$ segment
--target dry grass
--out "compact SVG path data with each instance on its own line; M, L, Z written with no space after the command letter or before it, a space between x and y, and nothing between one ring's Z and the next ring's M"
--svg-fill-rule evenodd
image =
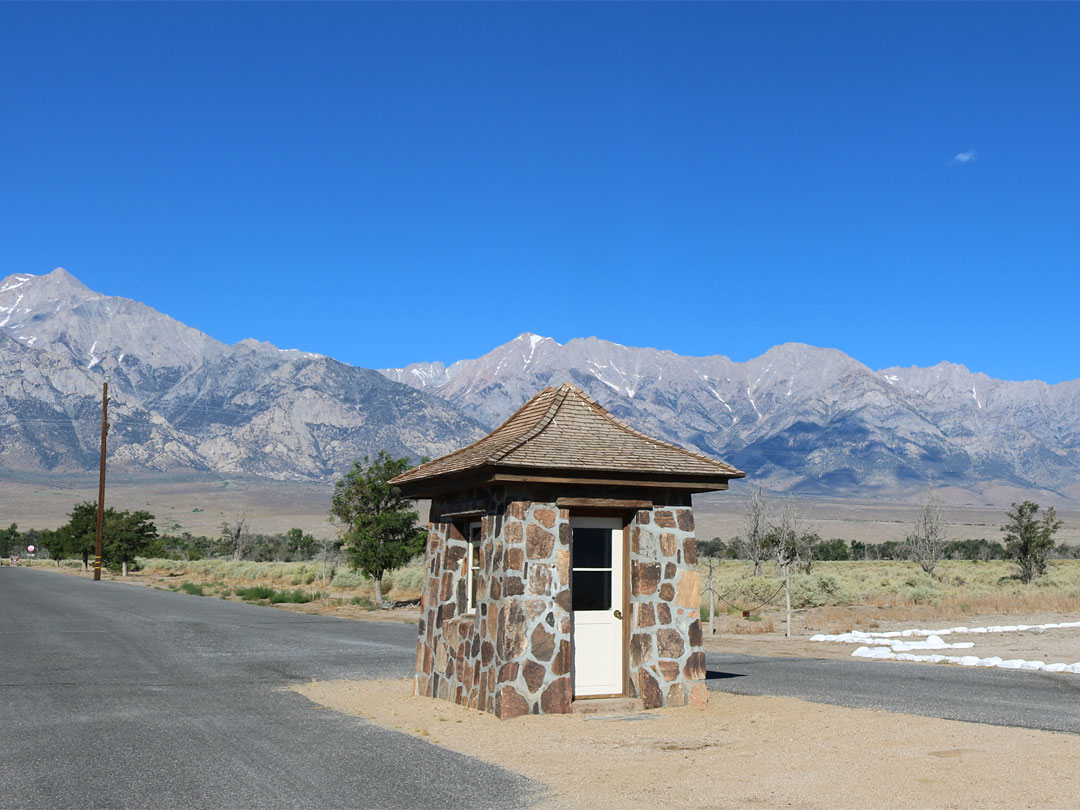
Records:
M982 615L1058 614L1075 612L1080 604L1080 560L1050 561L1047 576L1026 585L1013 578L1015 566L1008 562L942 561L937 567L934 578L924 574L915 563L898 561L817 562L810 575L792 575L792 608L813 615L807 620L821 630L837 627L848 629L871 615L874 621L927 620ZM714 562L714 582L717 592L731 604L718 600L718 621L725 612L738 616L740 609L774 613L785 606L781 578L753 577L748 563L738 561ZM769 631L752 628L755 623L731 619L733 629L724 632L752 633ZM702 616L707 616L709 598L706 592L708 565L702 563Z
M231 590L259 585L296 588L301 587L325 593L333 600L372 599L374 594L373 581L343 566L324 566L319 562L260 562L211 559L184 561L138 558L140 571L134 576L164 581L179 587L186 581L216 590L219 595ZM411 601L419 598L423 574L423 565L417 560L398 570L387 574L383 581L383 597L390 601Z
M772 619L758 617L756 620L751 621L722 614L718 609L717 623L716 621L717 632L723 634L749 635L770 634L776 630ZM703 614L707 619L707 614Z

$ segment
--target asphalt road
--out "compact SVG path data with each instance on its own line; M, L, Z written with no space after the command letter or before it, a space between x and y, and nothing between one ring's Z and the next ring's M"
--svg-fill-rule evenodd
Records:
M791 696L811 701L860 708L868 708L988 724L1080 733L1080 675L986 669L970 669L951 666L909 663L739 656L710 653L707 658L709 688L738 694Z
M281 687L311 679L403 677L411 670L416 627L318 617L35 570L4 567L0 572L0 808L378 808L519 807L529 803L538 787L509 772L332 711L320 711L302 697Z

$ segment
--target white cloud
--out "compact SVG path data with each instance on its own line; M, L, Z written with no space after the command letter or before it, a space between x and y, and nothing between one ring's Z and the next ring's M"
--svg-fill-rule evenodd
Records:
M955 163L963 164L972 162L978 159L977 152L973 149L972 149L959 153L954 156L953 161Z

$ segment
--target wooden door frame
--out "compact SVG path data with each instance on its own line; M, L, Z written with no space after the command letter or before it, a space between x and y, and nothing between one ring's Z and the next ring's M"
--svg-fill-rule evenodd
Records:
M573 694L575 683L571 682L572 701L598 699L628 697L630 680L629 651L631 631L630 596L630 546L631 526L636 512L629 512L624 509L615 510L608 508L579 508L571 508L568 518L571 528L571 583L573 567L573 520L580 517L593 518L609 518L622 521L622 563L620 575L622 579L622 596L621 619L622 633L621 654L623 663L622 670L622 691L618 693L578 696ZM576 634L576 629L573 622L573 612L571 608L571 656L573 660ZM571 584L571 604L573 596Z

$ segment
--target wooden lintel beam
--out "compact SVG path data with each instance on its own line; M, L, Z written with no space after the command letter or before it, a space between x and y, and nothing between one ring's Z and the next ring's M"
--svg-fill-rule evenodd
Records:
M481 508L454 511L452 512L443 512L439 514L440 522L444 522L449 519L450 520L461 518L474 517L485 515L487 513L485 509Z
M557 501L558 508L591 508L624 509L629 510L650 509L654 506L652 500L642 500L607 498L570 497L559 497Z

